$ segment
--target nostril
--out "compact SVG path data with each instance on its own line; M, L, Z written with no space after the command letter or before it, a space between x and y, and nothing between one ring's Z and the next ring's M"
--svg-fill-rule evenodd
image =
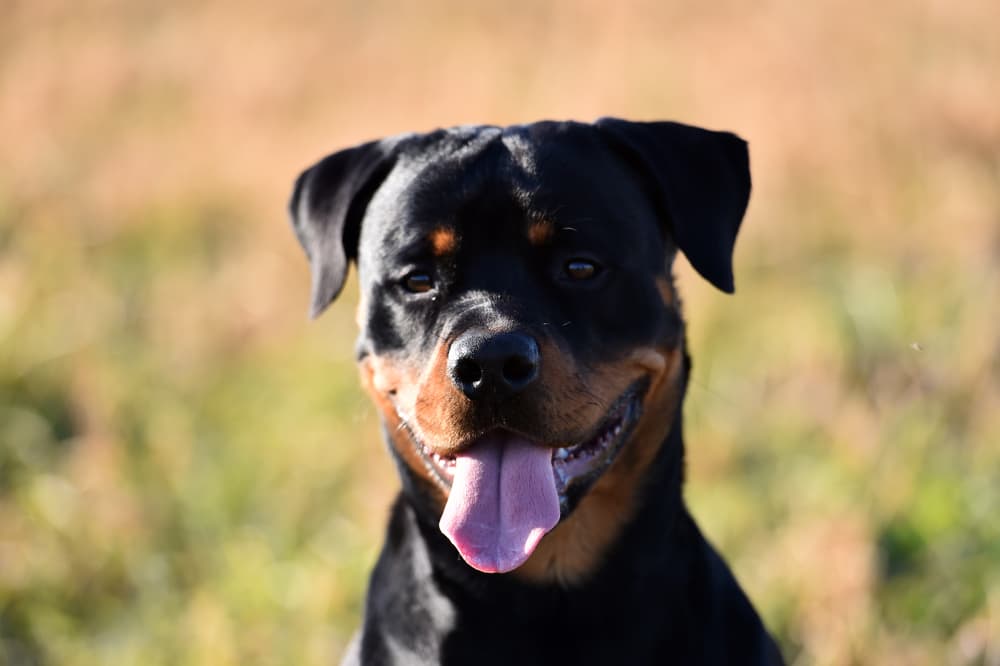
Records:
M539 374L540 356L536 341L526 333L514 331L490 334L479 330L470 330L461 335L449 346L447 372L454 386L472 400L503 400L523 391L536 380Z
M523 356L515 356L507 359L504 363L502 369L502 373L505 380L512 384L519 384L528 381L533 378L538 366L528 358Z
M474 384L482 379L482 368L475 362L466 358L458 361L455 367L455 375L458 380L465 384Z

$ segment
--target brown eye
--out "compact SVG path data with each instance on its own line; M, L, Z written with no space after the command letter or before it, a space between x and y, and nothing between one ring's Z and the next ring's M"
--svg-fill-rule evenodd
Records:
M429 274L420 272L414 272L407 275L403 280L403 284L407 291L414 293L424 293L430 291L433 287L433 280Z
M565 264L565 272L568 277L573 280L587 280L594 277L598 271L597 265L592 261L581 259L572 259Z

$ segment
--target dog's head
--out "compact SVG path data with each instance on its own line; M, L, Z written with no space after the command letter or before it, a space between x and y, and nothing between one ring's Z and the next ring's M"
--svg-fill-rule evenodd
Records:
M670 271L676 250L684 252L696 270L724 292L734 289L730 255L750 192L747 150L737 136L667 122L637 123L605 118L593 124L547 122L511 127L465 127L380 140L330 155L299 176L290 205L294 228L313 269L312 315L320 314L342 289L349 262L356 260L361 288L358 354L364 384L380 410L407 492L419 510L436 520L468 564L484 572L526 571L528 576L574 578L588 571L631 512L633 499L678 410L685 376L682 321Z

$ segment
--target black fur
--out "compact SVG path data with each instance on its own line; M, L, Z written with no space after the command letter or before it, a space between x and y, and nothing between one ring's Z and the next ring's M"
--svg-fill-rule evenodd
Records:
M341 291L349 261L357 259L364 306L358 353L426 360L437 343L459 330L501 319L553 341L587 366L616 360L630 349L682 340L683 325L676 311L665 306L652 277L667 275L676 249L684 252L698 272L723 291L734 290L730 255L751 190L746 146L737 136L673 123L637 123L605 118L592 125L545 122L513 127L466 127L376 141L331 155L300 176L290 205L293 225L313 270L312 313L319 314ZM673 421L672 429L643 480L638 508L598 567L578 585L528 584L509 574L483 574L468 567L437 528L438 510L419 475L398 459L404 488L393 508L386 543L370 582L363 626L344 663L380 664L779 664L782 657L726 565L699 532L682 499L683 449L679 403L675 413L646 416ZM568 257L594 257L606 270L588 284L567 284L559 275ZM444 258L430 256L425 238L441 223L460 230L459 252ZM533 247L523 236L528 220L553 221L561 236L550 248ZM406 293L399 284L414 269L431 274L435 287L431 295ZM514 400L501 423L529 431L545 427L528 419Z

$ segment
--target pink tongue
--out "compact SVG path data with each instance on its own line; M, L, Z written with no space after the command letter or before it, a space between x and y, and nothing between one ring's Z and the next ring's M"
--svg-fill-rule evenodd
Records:
M533 552L540 540L559 520L560 510L551 463L552 450L511 435L490 435L457 457L452 488L439 524L440 530L450 539L466 562L475 569L488 573L503 573L514 569L524 563Z

